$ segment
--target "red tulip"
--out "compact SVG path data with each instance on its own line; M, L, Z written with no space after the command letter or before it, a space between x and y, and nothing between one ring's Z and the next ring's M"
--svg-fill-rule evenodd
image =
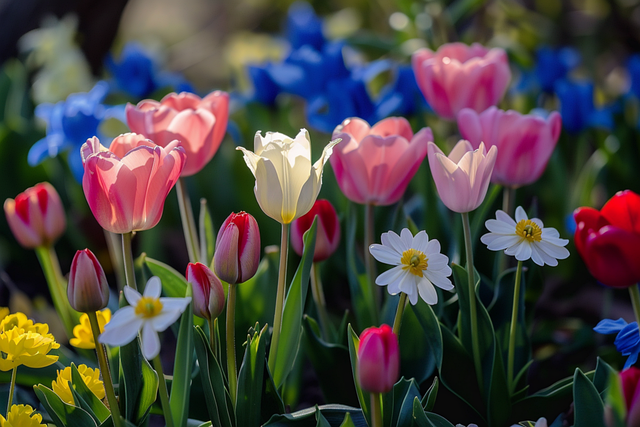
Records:
M214 267L217 276L225 282L235 284L244 282L254 276L259 264L261 247L258 225L254 217L244 211L237 214L233 213L223 223L217 236L214 257Z
M160 102L153 100L143 100L135 106L128 104L126 108L127 122L132 131L143 135L161 146L165 147L175 140L179 140L187 155L186 164L180 176L190 176L200 171L212 158L218 149L225 134L227 125L229 97L226 92L215 91L203 98L191 93L183 92L179 94L171 93L165 96Z
M360 342L358 350L358 358L357 373L358 381L362 390L377 393L382 393L390 391L393 387L399 376L399 369L400 359L398 339L389 326L384 323L380 328L372 327L363 331L360 337Z
M217 276L205 265L201 263L189 263L186 272L186 279L192 285L193 293L193 297L192 301L194 314L208 320L216 319L222 313L225 303L225 297L222 284Z
M58 194L52 185L46 182L37 184L21 193L14 199L5 199L4 210L9 226L16 239L24 248L35 248L41 246L48 246L54 243L65 230L66 220L62 203Z
M606 203L600 211L586 207L579 208L573 213L577 226L575 234L575 245L592 275L599 281L608 286L616 288L625 288L640 282L640 216L640 195L627 190L616 194Z
M315 249L313 260L315 262L325 260L334 253L338 246L340 239L340 226L338 217L334 208L328 200L317 200L309 212L301 217L293 221L291 225L291 244L296 253L301 256L303 252L303 235L311 226L315 217L318 217Z
M109 299L109 289L106 277L102 267L93 253L88 249L77 251L73 259L69 276L69 283L67 289L67 294L71 307L77 311L86 313L101 310L107 306Z

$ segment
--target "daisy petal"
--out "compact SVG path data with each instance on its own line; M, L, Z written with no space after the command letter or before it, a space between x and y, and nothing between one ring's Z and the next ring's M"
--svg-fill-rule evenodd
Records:
M161 289L162 287L160 278L156 276L152 276L147 282L144 291L144 297L159 298L161 294Z
M527 220L528 218L527 214L521 206L519 206L516 208L515 215L515 222L517 223L523 220Z
M496 219L499 221L508 224L514 231L517 224L516 223L510 216L503 211L502 210L498 210L497 212L496 210Z
M405 229L402 229L400 237L402 241L405 248L411 248L413 243L413 236L411 232L410 232L408 228L403 228Z
M134 340L143 324L143 320L136 317L134 317L131 321L125 324L109 328L106 327L112 323L106 324L104 332L99 336L98 340L100 343L107 344L111 346L122 346L127 344ZM112 319L112 322L115 318L115 315Z
M144 326L142 332L142 352L145 358L148 360L154 359L160 352L160 342L158 334L154 329L151 322L147 322Z
M383 263L392 265L396 265L400 264L401 254L399 254L394 250L386 246L378 244L372 244L369 248L371 255L378 261Z
M432 305L436 304L438 300L437 293L432 283L425 277L419 282L418 287L418 291L420 296L427 304Z
M403 275L404 271L401 266L397 266L393 268L384 272L377 277L375 281L376 284L382 286L392 283L396 281Z
M125 286L123 290L124 295L128 303L132 306L136 306L141 297L140 293L131 287L129 286Z
M499 220L490 219L485 222L485 225L488 230L493 233L504 234L514 234L515 230L515 225L511 225Z

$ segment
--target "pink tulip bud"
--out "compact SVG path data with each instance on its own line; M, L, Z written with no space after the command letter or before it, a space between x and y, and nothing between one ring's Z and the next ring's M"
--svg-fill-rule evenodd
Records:
M205 319L210 320L216 319L223 311L225 303L225 297L223 287L220 279L206 265L199 263L189 263L186 272L186 279L192 285L193 291L193 297L192 301L194 314Z
M6 199L4 206L5 213L9 226L18 242L25 248L33 248L52 245L64 231L66 226L66 220L62 203L58 194L51 184L44 182L27 189L13 199Z
M291 244L294 250L298 255L302 256L303 248L303 235L311 226L315 217L318 217L316 240L313 262L323 261L333 254L337 248L340 240L340 226L338 217L334 208L328 200L317 200L309 212L301 217L293 221L291 225Z
M69 276L69 282L67 290L68 299L72 308L80 312L95 312L106 307L109 300L109 288L104 271L94 254L88 249L77 251L73 259Z
M214 258L214 268L218 277L228 283L236 284L244 282L255 275L259 264L261 246L258 225L254 217L244 211L237 214L233 213L223 223L217 236Z
M362 390L375 393L382 393L390 391L397 380L399 376L399 368L400 360L398 338L388 325L384 324L378 328L374 327L368 328L361 333L358 351L358 360L357 373L358 381Z

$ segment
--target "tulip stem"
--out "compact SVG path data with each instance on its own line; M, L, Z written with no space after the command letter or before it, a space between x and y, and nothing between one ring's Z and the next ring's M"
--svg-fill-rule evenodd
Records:
M89 319L100 369L102 373L104 387L106 395L112 415L112 419L114 427L119 427L122 425L120 415L119 408L112 381L109 365L106 358L106 350L103 344L99 343L98 338L100 334L100 330L96 312L86 312Z
M132 232L122 234L122 247L124 267L126 282L127 285L131 287L137 291L136 278L135 279L134 263L132 251Z
M73 337L73 328L79 321L80 314L71 308L68 300L65 281L61 274L59 262L55 252L53 248L49 246L38 246L35 250L45 276L55 308L61 319L68 337Z
M477 298L475 290L475 274L473 262L473 254L469 216L468 212L463 212L462 215L464 235L467 268L470 315L470 320L472 347L475 370L479 387L483 388L482 375L482 368L480 354L478 337L477 314Z
M640 325L640 293L639 288L640 284L636 284L628 288L631 298L633 308L636 319L636 320Z
M287 260L289 240L289 236L290 224L282 224L282 228L280 250L279 273L278 280L274 321L273 332L270 349L268 365L271 372L274 372L277 354L277 350L281 328L285 295L285 286L287 270Z
M375 231L374 210L374 206L368 203L365 207L365 230L364 253L364 258L366 271L369 281L374 303L374 307L371 309L374 316L374 323L377 323L377 314L379 310L381 297L380 292L380 287L376 286L375 282L376 278L376 272L374 259L369 250L370 245L373 244Z
M217 359L219 359L218 350L218 344L216 331L217 329L217 319L218 318L209 320L209 329L210 347L212 351L212 352Z
M407 295L405 292L400 292L400 297L397 308L395 318L394 317L393 330L394 334L399 337L399 335L402 323L402 318L404 310L406 305Z
M194 263L198 262L198 257L199 247L198 240L193 212L189 197L184 178L179 178L176 184L176 187L180 212L186 244L189 256L190 262Z
M372 427L383 427L382 411L380 397L380 393L371 392L370 395L371 411L371 415Z
M123 269L122 251L117 247L121 245L119 235L108 230L104 230L105 239L107 243L108 252L109 252L113 267L115 271L116 275L116 279L119 291L123 290L124 286L126 286L126 280L125 273Z
M507 215L511 216L514 209L515 201L515 188L504 186L503 189L503 200L502 209Z
M514 363L515 357L516 335L517 330L519 305L521 284L522 267L523 261L518 261L515 280L513 301L512 314L509 336L508 359L508 375L509 391L513 394L516 385L514 382Z
M234 408L236 407L236 395L237 383L236 360L235 337L235 316L236 294L236 284L229 283L226 322L226 339L227 343L226 347L227 355L227 370L229 385L229 392L231 397L231 401Z
M11 407L13 398L16 381L17 373L17 367L19 366L15 366L12 370L10 386L9 394L8 398L7 411L6 413L7 419L10 412Z
M326 307L326 303L320 276L320 271L318 263L314 262L311 268L311 283L312 295L318 311L323 340L328 340L330 323Z
M153 365L158 375L159 383L159 391L163 413L165 419L166 427L174 427L173 420L167 389L166 383L161 362L160 354L153 359Z

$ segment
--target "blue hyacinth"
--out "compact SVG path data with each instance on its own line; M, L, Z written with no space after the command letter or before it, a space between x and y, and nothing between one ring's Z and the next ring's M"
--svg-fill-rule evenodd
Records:
M592 83L587 81L583 81L575 82L563 79L556 82L555 87L555 91L560 101L560 113L562 117L563 128L572 133L578 133L589 127L602 128L610 131L614 126L614 121L613 114L619 108L617 104L607 106L599 108L595 107L593 98L594 94L594 87Z
M621 318L615 321L608 319L602 320L597 326L592 329L597 332L603 334L617 334L614 344L619 352L624 356L628 356L623 369L626 369L635 364L640 353L640 333L637 322L628 323Z
M546 92L553 92L556 82L567 77L569 72L579 65L580 61L580 55L576 50L570 47L566 47L558 49L554 49L547 47L543 47L537 50L536 55L535 76L541 89Z

